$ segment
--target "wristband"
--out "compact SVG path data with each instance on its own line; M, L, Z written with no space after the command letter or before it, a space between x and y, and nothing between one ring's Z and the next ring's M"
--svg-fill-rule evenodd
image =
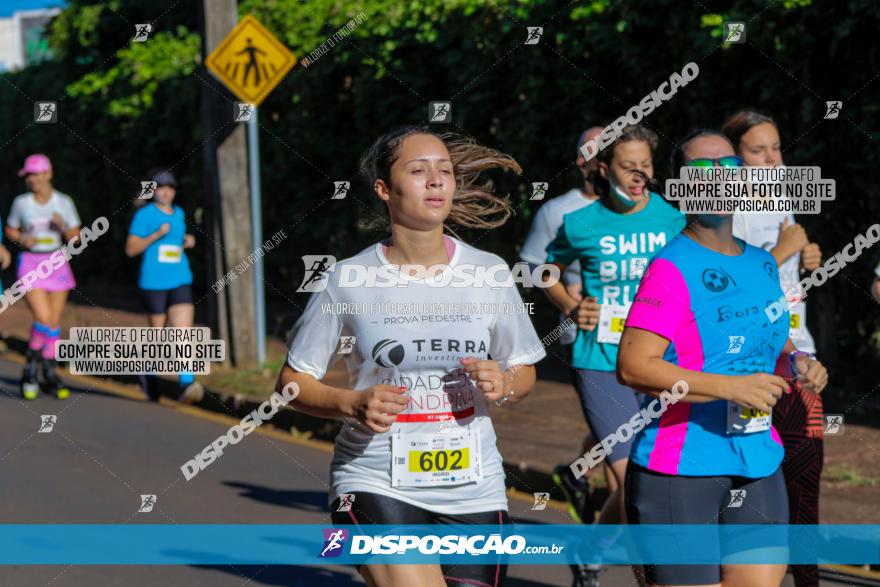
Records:
M792 351L789 356L790 369L793 377L797 378L799 374L796 367L796 360L798 356L805 356L809 359L814 360L816 358L814 354L802 351Z
M504 396L499 399L495 401L496 406L501 407L507 400L515 394L514 389L511 388Z

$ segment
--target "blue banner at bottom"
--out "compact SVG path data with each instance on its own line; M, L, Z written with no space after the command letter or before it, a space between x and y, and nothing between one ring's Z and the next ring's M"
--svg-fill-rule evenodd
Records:
M610 565L645 564L880 564L880 525L822 525L818 526L760 525L711 525L599 526L514 524L508 525L396 525L328 526L320 525L0 525L0 564L149 565L284 565L437 563L450 564L552 564L593 563Z

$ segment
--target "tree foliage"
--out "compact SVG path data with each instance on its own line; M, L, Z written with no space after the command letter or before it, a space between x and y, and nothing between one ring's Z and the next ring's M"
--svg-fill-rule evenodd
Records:
M383 234L384 215L367 186L355 182L358 157L377 135L393 126L426 121L429 100L452 100L453 124L436 128L462 133L514 155L524 168L523 178L499 177L499 189L510 193L518 213L502 230L465 232L470 241L514 261L538 202L528 201L530 181L550 181L550 193L560 193L575 184L574 141L584 127L616 118L689 61L699 64L700 76L645 120L663 139L654 165L663 176L670 147L692 126L718 126L735 108L752 107L772 113L780 124L786 163L821 165L824 175L837 179L838 200L819 215L802 218L809 235L830 255L880 218L877 190L880 46L875 42L880 5L870 0L786 0L782 3L735 0L710 5L659 0L578 2L462 0L358 1L348 0L242 0L238 11L255 15L302 59L362 12L367 20L307 67L298 64L260 108L265 234L286 229L289 252L266 256L269 295L291 298L302 272L298 254L327 250L340 258L356 252ZM134 280L134 267L120 252L130 212L127 202L141 174L156 164L174 165L181 180L181 200L191 217L202 201L199 92L208 91L200 64L196 2L177 2L168 13L165 0L72 0L48 32L55 61L3 76L0 93L6 115L0 121L7 163L0 179L0 211L20 188L12 172L28 151L47 151L56 163L59 188L74 195L86 218L116 210L104 257L77 260L80 271L105 271L107 281ZM878 328L878 312L866 293L879 251L871 252L825 287L834 294L834 322L848 326L840 331L842 354L876 360L863 341ZM59 98L63 125L33 125L32 99ZM721 44L721 24L728 19L747 22L747 44ZM147 43L130 43L135 23L153 22L153 33ZM334 181L353 180L353 190L347 200L329 200ZM845 101L840 119L823 121L826 99ZM544 27L539 45L524 45L527 25Z

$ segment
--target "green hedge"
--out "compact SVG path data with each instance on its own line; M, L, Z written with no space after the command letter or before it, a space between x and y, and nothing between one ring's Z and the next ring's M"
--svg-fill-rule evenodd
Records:
M244 0L239 13L253 13L302 58L362 11L367 20L307 68L298 65L260 108L264 235L284 229L290 237L284 250L266 257L267 293L280 304L279 325L297 311L289 302L303 272L298 254L330 251L339 258L355 253L384 234L382 213L369 189L355 180L358 156L378 134L395 125L425 121L429 100L452 99L454 124L437 128L462 132L514 155L524 168L523 178L499 177L499 187L512 195L518 214L501 230L467 233L468 239L513 261L538 203L527 201L530 181L550 181L550 193L562 193L578 180L573 164L574 141L582 127L615 118L689 61L699 63L701 75L645 121L664 138L655 164L662 174L672 141L694 126L717 126L732 110L749 105L772 113L781 125L786 163L820 165L824 174L837 180L838 200L820 215L802 218L809 235L831 254L880 218L877 190L878 148L880 46L875 42L880 4L868 0L834 1L726 2L724 13L707 13L700 2L651 1L562 3L534 0L506 3L475 0L345 1ZM134 283L135 267L121 252L130 210L128 201L142 174L156 164L177 165L181 200L191 218L202 201L199 94L205 81L199 68L196 2L179 2L165 15L166 0L73 1L55 21L49 39L57 60L5 76L0 88L0 138L6 141L0 177L0 210L5 213L13 195L23 190L14 172L27 152L46 151L56 164L58 188L75 196L84 219L115 210L112 234L94 246L99 251L77 260L77 271L113 285ZM875 249L825 286L839 331L840 353L855 370L877 360L877 351L865 342L878 328L878 310L866 292L880 251ZM32 121L32 99L61 98L62 125L35 125ZM747 45L720 45L722 20L747 20ZM349 199L329 202L334 179L354 181ZM155 22L148 43L130 44L135 22ZM824 122L825 100L844 99L841 118ZM525 46L526 26L544 26L539 45ZM541 323L550 325L553 313L542 303ZM204 262L197 256L195 266L204 291Z

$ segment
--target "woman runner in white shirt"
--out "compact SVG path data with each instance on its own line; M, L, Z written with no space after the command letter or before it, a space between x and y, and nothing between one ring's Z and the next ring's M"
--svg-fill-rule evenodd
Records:
M535 384L534 364L546 354L527 315L510 311L522 303L508 267L501 258L444 235L444 222L485 230L499 226L513 213L507 200L491 194L492 182L479 180L480 172L493 168L521 171L512 157L466 140L452 140L421 127L404 127L380 137L364 157L362 170L390 213L391 237L327 269L292 334L287 363L279 376L278 389L294 381L301 391L292 406L309 415L343 420L331 466L330 498L333 524L508 524L504 475L487 404L522 401ZM462 566L365 564L359 569L370 586L503 585L506 567L500 564ZM348 387L334 387L321 382L333 361L344 357L350 379ZM487 269L491 277L469 283L450 276L479 273ZM381 281L364 282L351 277L377 275Z

